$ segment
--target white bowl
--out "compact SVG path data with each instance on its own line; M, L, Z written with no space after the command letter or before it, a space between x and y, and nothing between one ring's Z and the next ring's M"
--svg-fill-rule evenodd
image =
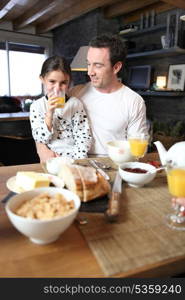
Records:
M111 159L118 165L119 165L125 162L131 161L134 159L131 153L130 149L130 145L128 141L124 140L123 141L119 140L114 140L116 141L111 141L107 143L108 154Z
M151 165L146 163L136 162L126 162L119 167L119 171L120 175L124 181L126 181L130 186L135 187L141 187L147 184L152 181L155 177L157 172L155 167ZM147 173L135 173L123 170L125 169L123 168L138 168L142 169L147 170Z
M62 166L62 164L68 163L71 164L75 161L73 159L65 157L55 157L53 158L52 158L46 161L45 165L47 172L54 175L58 175L59 172Z
M5 209L8 216L11 222L17 230L29 238L32 242L44 245L53 242L59 238L60 234L64 232L73 222L79 210L81 202L78 196L66 189L53 187L48 187L46 188L39 188L16 195L9 199L9 200L6 204ZM53 218L48 220L44 220L28 218L16 215L14 211L18 206L26 200L32 199L34 197L44 192L46 192L52 195L59 193L63 194L67 201L74 200L75 208L68 214L64 216Z

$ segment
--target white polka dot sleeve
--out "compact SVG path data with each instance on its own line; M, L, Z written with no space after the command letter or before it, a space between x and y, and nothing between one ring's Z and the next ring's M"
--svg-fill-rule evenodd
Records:
M47 144L49 143L52 138L53 134L53 130L51 131L49 131L47 126L45 122L45 112L38 109L37 104L36 102L32 104L30 108L30 119L32 131L32 135L35 141L40 143Z

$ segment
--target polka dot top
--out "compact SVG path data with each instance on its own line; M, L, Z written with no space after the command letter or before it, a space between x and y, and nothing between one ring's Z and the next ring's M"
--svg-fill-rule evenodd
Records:
M92 139L88 120L83 105L80 100L74 97L69 98L64 107L55 109L53 116L53 124L52 129L50 132L45 122L45 115L47 111L47 100L45 96L33 102L30 107L30 120L32 131L33 138L36 142L45 144L53 151L58 154L62 156L69 157L75 159L83 158L87 157L87 153L91 146Z

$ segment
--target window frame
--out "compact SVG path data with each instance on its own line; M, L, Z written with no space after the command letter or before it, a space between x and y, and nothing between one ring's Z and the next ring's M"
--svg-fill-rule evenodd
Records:
M9 54L9 44L18 44L24 48L24 45L29 48L30 46L30 51L32 46L41 47L45 49L44 53L47 59L52 53L53 47L53 42L52 37L48 32L48 35L37 35L30 33L18 32L14 32L10 30L1 30L0 28L0 43L5 43L5 49L7 52L7 60L8 76L7 81L8 79L8 96L13 96L15 95L11 95L10 79L10 75ZM31 50L30 53L34 53Z

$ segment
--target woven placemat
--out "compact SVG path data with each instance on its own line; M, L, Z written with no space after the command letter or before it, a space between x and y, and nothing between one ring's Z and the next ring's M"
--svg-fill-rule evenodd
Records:
M185 254L185 236L184 232L175 231L167 227L165 223L165 215L171 211L170 196L167 188L165 176L158 176L153 182L142 188L131 188L125 185L121 207L121 213L118 223L107 223L103 214L97 213L81 213L81 216L85 216L88 220L87 225L79 225L79 227L102 270L106 276L113 276L121 272L128 272L141 267L146 267L150 264L159 263L164 260Z

